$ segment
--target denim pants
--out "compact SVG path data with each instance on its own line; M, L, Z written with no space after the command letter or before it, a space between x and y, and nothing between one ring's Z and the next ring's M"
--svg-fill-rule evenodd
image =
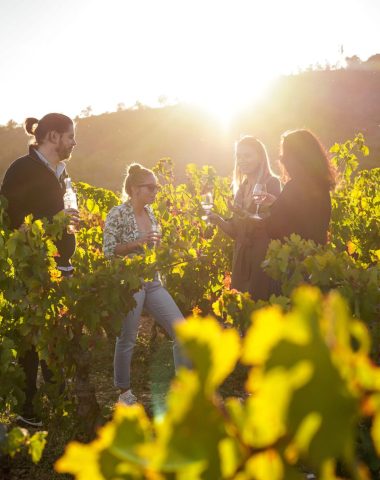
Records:
M186 361L182 356L174 332L173 325L185 319L171 296L158 280L150 282L143 282L142 288L134 296L137 305L124 319L122 325L121 334L116 340L114 359L114 382L115 386L122 389L126 389L130 388L130 370L133 351L136 341L140 319L143 308L164 328L173 341L173 351L174 365L176 369L182 365L187 365Z

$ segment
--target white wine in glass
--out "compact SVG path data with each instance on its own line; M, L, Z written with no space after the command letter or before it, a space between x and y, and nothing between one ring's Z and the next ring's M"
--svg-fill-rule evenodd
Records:
M152 233L153 231L156 235L156 240L154 240L153 244L155 248L158 245L162 235L162 231L160 226L157 222L156 224L152 224Z
M207 222L208 224L208 216L211 211L212 211L213 207L213 197L211 192L204 193L206 194L201 195L201 204L203 209L205 213L201 218Z
M256 211L254 215L253 216L254 218L261 219L260 215L259 214L259 209L260 205L264 202L267 195L267 189L265 184L262 184L256 183L252 191L252 194L253 200L256 205Z

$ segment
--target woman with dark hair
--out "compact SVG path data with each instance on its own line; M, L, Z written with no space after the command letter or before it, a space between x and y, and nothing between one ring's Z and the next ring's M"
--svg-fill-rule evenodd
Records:
M159 187L156 177L152 171L138 164L133 164L129 166L124 182L122 199L126 202L111 209L106 218L103 243L105 257L133 255L134 253L143 252L143 244L154 245L160 238L158 221L154 215L150 205L154 200ZM137 399L131 390L130 373L131 361L142 311L144 307L166 331L174 342L173 347L174 364L176 368L186 363L180 353L173 326L185 319L171 296L163 286L157 276L152 282L142 282L142 287L134 296L136 303L135 308L127 314L123 321L120 335L116 341L114 360L114 385L120 389L119 402L129 405L136 403Z
M268 245L270 239L261 234L257 236L251 234L248 224L237 216L233 216L230 220L225 220L217 214L211 213L208 219L235 240L232 269L231 287L241 291L250 293L254 299L266 299L270 290L271 280L261 268L261 264L265 257ZM274 199L280 194L280 182L271 170L267 153L263 143L252 136L243 136L235 145L235 163L233 175L233 189L235 196L233 209L241 212L250 213L258 212L259 206L255 204L254 187L261 186L266 193L266 197Z
M260 223L271 239L281 239L295 233L306 239L314 240L316 243L323 244L327 243L327 235L331 214L331 206L330 191L335 187L335 176L326 151L318 139L311 131L301 129L287 132L282 136L280 154L280 160L284 170L284 177L287 181L280 195L270 208L268 217L262 220L248 219L257 227ZM251 234L255 235L256 228Z

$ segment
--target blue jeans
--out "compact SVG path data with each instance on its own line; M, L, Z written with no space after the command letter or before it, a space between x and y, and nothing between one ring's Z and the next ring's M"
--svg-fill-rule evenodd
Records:
M140 319L143 308L164 328L173 341L173 349L174 365L176 369L182 365L187 365L186 361L181 355L179 346L176 339L173 327L175 323L183 321L185 319L171 296L158 280L150 282L143 282L142 288L134 296L136 305L134 309L128 313L122 324L121 334L116 340L114 359L114 382L115 386L121 389L126 389L130 388L130 370L133 351L136 341Z

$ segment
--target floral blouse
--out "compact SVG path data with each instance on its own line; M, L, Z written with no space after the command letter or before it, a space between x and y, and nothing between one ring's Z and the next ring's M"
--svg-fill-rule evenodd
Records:
M126 243L137 240L139 232L132 205L129 199L127 202L112 208L109 212L106 219L103 235L103 249L105 257L111 257L115 255L115 249L116 245ZM145 209L152 223L152 227L157 227L158 223L150 206L144 206Z

